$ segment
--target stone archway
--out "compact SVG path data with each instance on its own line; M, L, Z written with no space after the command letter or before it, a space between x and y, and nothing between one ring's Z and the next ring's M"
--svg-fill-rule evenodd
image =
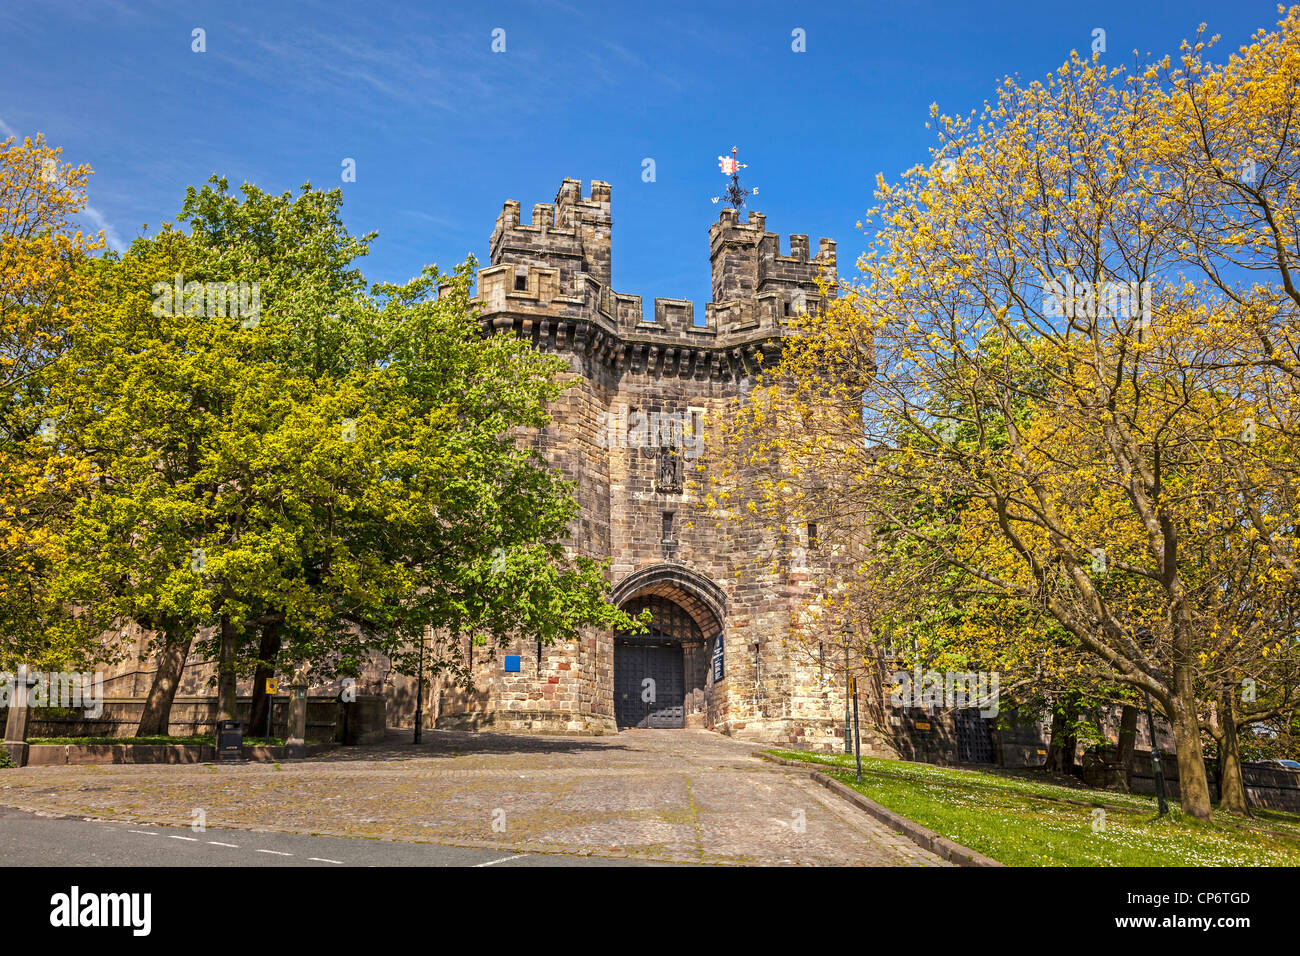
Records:
M634 615L649 609L653 619L648 633L619 632L614 639L614 712L619 728L704 726L712 677L709 662L714 643L722 635L725 616L725 595L715 583L683 566L667 564L646 568L628 577L612 590L616 605Z

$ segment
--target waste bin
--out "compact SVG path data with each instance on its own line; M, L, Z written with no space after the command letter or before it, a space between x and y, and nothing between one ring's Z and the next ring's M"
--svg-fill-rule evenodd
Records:
M218 762L238 761L243 759L242 746L242 741L244 733L244 725L242 721L232 720L217 721L216 757Z

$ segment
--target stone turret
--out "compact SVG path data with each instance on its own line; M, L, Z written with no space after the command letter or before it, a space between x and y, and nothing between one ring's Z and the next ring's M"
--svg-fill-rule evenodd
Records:
M765 231L765 215L751 211L747 221L740 221L736 210L724 208L718 220L710 229L710 257L712 268L713 301L716 307L776 292L781 306L780 315L787 315L810 300L821 298L817 285L819 277L833 287L837 280L835 241L823 238L819 242L819 250L815 257L809 257L809 239L807 235L792 234L789 239L789 256L780 254L780 235Z
M510 200L505 203L490 240L490 256L492 265L504 263L556 268L565 286L570 285L577 274L587 274L599 284L609 288L612 280L611 253L612 222L609 184L593 180L590 199L583 198L580 180L565 179L552 204L534 204L530 223L521 222L519 201Z
M789 255L781 255L781 236L766 231L764 214L752 211L743 223L732 208L724 209L709 231L714 296L700 314L691 300L655 297L652 310L644 310L640 296L618 293L611 287L611 190L609 184L592 180L589 199L583 196L581 181L565 178L553 204L535 204L530 222L521 222L519 201L506 201L490 240L490 265L480 272L479 299L486 326L498 331L511 327L545 347L595 356L602 361L632 361L643 367L695 370L690 374L746 374L749 360L764 341L781 335L786 318L802 311L815 312L821 307L820 278L834 295L837 273L835 241L821 238L817 255L810 256L809 237L797 234L789 237ZM672 348L670 361L664 363L664 348Z

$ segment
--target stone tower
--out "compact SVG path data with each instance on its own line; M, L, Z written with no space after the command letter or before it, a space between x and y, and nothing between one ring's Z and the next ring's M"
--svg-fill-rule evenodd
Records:
M794 649L786 638L818 552L806 529L798 529L779 574L769 573L757 532L714 522L699 511L691 479L710 467L710 425L751 389L760 351L778 349L786 315L820 308L819 277L833 289L837 278L835 242L822 238L813 256L806 235L791 235L785 256L778 235L765 231L764 215L724 209L709 231L713 297L698 324L692 301L656 298L648 316L639 298L612 289L611 186L594 180L586 198L579 180L565 179L553 203L538 203L525 223L517 201L506 201L490 239L490 265L479 272L477 301L485 331L523 336L539 349L566 357L577 380L552 407L552 425L524 436L575 485L581 513L566 544L577 553L610 560L614 601L631 612L651 608L655 622L648 636L592 631L571 644L542 647L522 641L504 656L478 654L473 693L446 682L436 689L437 726L525 732L612 732L624 726L703 727L750 739L825 749L842 746L844 697L826 664Z

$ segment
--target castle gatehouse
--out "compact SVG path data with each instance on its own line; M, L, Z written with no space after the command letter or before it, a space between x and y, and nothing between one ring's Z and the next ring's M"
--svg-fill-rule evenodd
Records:
M538 203L524 222L518 201L506 201L490 240L490 264L479 272L477 301L485 331L520 336L542 350L566 357L576 380L552 408L552 424L522 435L574 484L581 511L565 544L578 554L610 561L613 599L629 612L652 611L649 633L586 632L577 642L547 646L521 641L503 654L478 654L470 692L448 678L434 688L436 727L543 733L608 733L631 727L703 727L743 738L827 749L843 744L844 694L824 661L789 639L791 621L804 602L816 549L815 530L801 529L778 574L770 572L757 531L711 520L699 508L691 477L706 473L714 453L709 428L750 390L764 348L774 351L789 315L819 310L823 287L833 291L837 278L835 242L822 238L812 254L807 235L790 235L786 254L760 213L725 208L708 232L713 295L698 323L693 302L657 297L647 313L639 296L615 292L611 280L611 187L594 180L586 197L578 180L565 179L553 203Z

